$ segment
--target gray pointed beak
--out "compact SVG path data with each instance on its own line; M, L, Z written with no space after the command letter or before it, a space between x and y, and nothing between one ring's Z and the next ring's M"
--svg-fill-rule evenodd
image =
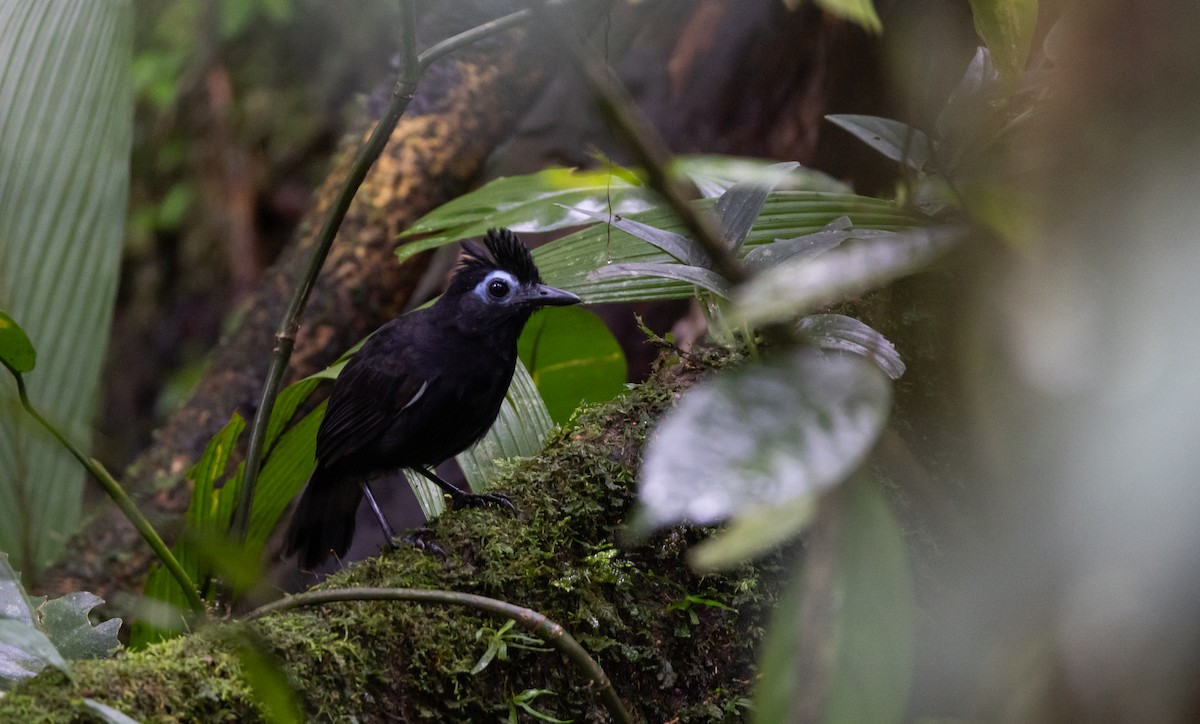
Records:
M570 292L543 284L538 284L529 289L527 296L527 303L534 307L551 306L567 306L582 302L581 298Z

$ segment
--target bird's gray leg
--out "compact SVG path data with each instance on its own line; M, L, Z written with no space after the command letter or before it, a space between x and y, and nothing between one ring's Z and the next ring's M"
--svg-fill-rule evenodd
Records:
M511 501L507 496L496 493L476 494L467 492L458 487L443 480L428 467L415 466L412 469L418 472L432 482L437 485L451 497L453 507L474 507L489 504L495 504L505 506L511 509L515 509Z
M396 535L376 501L368 484L366 481L362 481L361 486L364 494L383 531L386 540L391 544Z

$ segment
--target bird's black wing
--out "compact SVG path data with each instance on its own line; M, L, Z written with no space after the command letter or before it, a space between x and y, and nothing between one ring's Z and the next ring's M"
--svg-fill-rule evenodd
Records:
M411 374L406 374L394 367L382 369L371 364L354 364L352 360L339 376L317 436L316 457L322 467L328 468L339 460L355 453L374 442L387 431L404 409L421 397L428 386L428 381Z

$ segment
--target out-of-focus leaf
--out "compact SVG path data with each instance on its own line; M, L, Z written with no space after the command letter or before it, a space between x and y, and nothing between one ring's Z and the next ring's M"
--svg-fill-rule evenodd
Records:
M851 236L851 222L849 217L842 216L826 225L824 230L790 239L783 239L754 248L741 260L748 269L756 272L776 265L788 259L811 259L835 247Z
M694 569L701 572L709 572L723 570L766 553L800 533L809 523L815 508L816 493L800 496L784 504L745 512L733 520L726 529L722 530L689 551L689 561Z
M441 206L417 221L403 234L402 238L428 234L432 236L397 247L397 254L401 261L419 252L466 238L481 236L491 227L506 227L518 232L543 232L588 222L588 217L565 206L603 213L626 215L650 209L652 194L645 187L630 183L624 176L602 171L576 171L560 167L524 176L497 179L472 192Z
M711 269L712 263L710 257L696 242L680 234L656 228L643 223L611 214L602 214L580 209L573 210L619 229L657 247L682 263Z
M593 270L617 263L672 263L672 257L638 238L608 226L595 225L533 250L534 258L547 283L572 291L591 303L689 298L694 295L693 283L657 277L620 277L588 279ZM820 231L830 222L841 216L851 216L857 229L900 230L920 224L922 219L888 201L846 194L776 191L769 196L747 239L746 246L752 248L763 243ZM638 215L637 220L657 228L681 233L685 230L671 211L657 210ZM712 208L713 200L703 200L696 203L700 208Z
M107 343L122 250L132 138L132 4L126 0L94 0L82 3L11 0L0 3L0 227L0 301L37 345L37 374L26 379L30 397L45 416L85 449L96 408L96 392ZM0 548L9 551L29 573L56 558L78 520L86 474L75 459L27 415L8 415L16 396L14 386L0 380L0 407L6 419L0 426L0 509L9 516L0 528Z
M752 327L771 322L787 321L824 304L868 291L894 279L917 271L955 243L962 235L960 228L938 227L913 230L847 242L815 259L782 263L757 276L741 288L734 298L733 313L741 322Z
M987 45L1002 77L1010 84L1015 84L1026 64L1038 16L1038 0L970 0L975 26L979 34Z
M799 332L816 346L825 349L844 351L860 355L872 360L893 380L901 378L905 371L905 366L894 346L888 339L871 327L851 317L835 314L818 314L805 317L798 322Z
M781 506L836 485L857 466L874 443L887 417L891 396L890 383L875 365L855 355L825 354L805 347L727 372L693 388L659 424L647 445L638 496L642 506L634 533L685 521L706 525L767 507Z
M613 264L597 269L588 276L589 281L598 281L612 279L647 277L656 277L688 283L702 288L724 298L728 298L731 290L728 282L718 273L706 268L670 263L628 263L624 264Z
M898 121L874 116L847 114L825 115L826 119L847 131L890 159L906 164L915 170L921 171L932 156L932 147L928 138L923 132Z
M36 362L36 352L24 330L7 314L0 309L0 360L17 373L24 373L33 369Z
M802 676L802 656L833 656L820 722L903 722L912 677L914 644L915 596L901 530L876 487L861 477L839 491L838 523L833 565L834 574L828 590L806 591L805 577L797 572L772 621L765 641L755 699L756 724L782 724L797 721L801 711L811 711L814 692ZM821 637L833 647L833 653L800 650L804 622L801 611L807 596L822 596L830 602L828 628Z
M938 117L936 127L939 138L939 159L944 171L951 173L968 155L980 152L986 145L986 139L996 133L1004 117L996 112L996 104L1003 95L1005 90L998 71L987 48L980 46Z
M34 676L46 665L50 665L65 673L70 674L69 666L46 635L36 628L16 619L0 618L0 684L17 681Z
M738 182L727 190L717 201L714 210L724 229L724 240L728 247L736 254L744 244L751 228L761 211L768 195L788 173L800 166L795 161L770 165L766 170L767 175L760 180ZM711 263L697 265L710 267Z
M552 419L557 424L565 424L580 404L603 402L622 393L627 379L626 361L621 347L601 319L588 310L576 307L562 307L543 310L534 316L526 326L518 342L519 357L529 372Z
M857 24L864 29L877 35L883 31L882 23L873 5L872 0L816 0L817 5L827 11ZM784 0L794 5L798 0Z
M7 554L0 550L0 617L18 620L33 626L33 608L27 596L16 572L10 565Z
M88 710L90 714L98 718L106 724L139 724L136 720L107 705L90 698L84 698L82 701L83 706Z
M290 681L281 663L263 639L253 631L243 631L233 642L241 676L254 694L254 699L265 721L271 724L289 724L306 721L300 706L297 691Z
M59 598L46 601L39 609L40 617L40 627L64 658L74 660L106 657L121 646L117 636L122 620L115 618L93 625L89 619L89 612L104 600L89 592L71 592Z

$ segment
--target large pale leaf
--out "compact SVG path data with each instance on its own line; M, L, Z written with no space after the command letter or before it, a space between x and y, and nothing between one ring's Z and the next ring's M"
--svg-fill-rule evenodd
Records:
M812 496L838 483L859 465L881 430L890 406L891 384L875 365L857 356L799 348L724 373L693 388L659 424L646 447L639 497L642 507L636 527L644 530L685 521L709 524Z
M768 270L741 287L734 299L733 314L744 323L752 326L789 320L825 304L868 291L892 280L919 270L956 242L962 233L958 228L926 228L850 241L812 260L802 259L783 263Z
M529 372L552 419L557 424L565 424L580 404L603 402L624 392L627 379L627 369L623 351L603 321L593 313L579 306L543 309L529 321L518 342L518 353Z
M43 0L8 0L0 4L0 186L0 306L18 320L38 347L38 371L27 378L31 398L43 413L77 442L86 445L111 317L121 250L132 134L131 3L127 0L92 0L88 2L47 2ZM8 516L0 529L0 548L14 554L28 574L55 558L79 518L84 472L73 458L16 407L12 381L0 382L0 508Z
M10 565L6 554L0 552L0 690L13 683L33 676L49 663L67 672L67 665L54 645L36 625L37 617L17 574Z
M932 156L932 146L927 136L921 131L898 121L874 116L847 114L826 115L827 120L844 129L886 157L905 164L918 171L922 171Z
M915 595L902 532L877 487L860 478L839 491L835 540L832 551L820 551L815 555L832 555L833 579L809 590L801 567L828 563L804 556L766 634L760 669L762 674L756 688L754 721L760 724L785 724L800 720L802 712L813 713L812 696L822 697L816 721L834 723L903 721L912 679L916 612ZM815 692L802 662L809 660L829 670L824 691ZM803 610L827 612L827 616L805 621ZM805 623L824 626L819 632L805 631ZM802 640L824 644L808 648L801 647ZM811 606L813 596L825 599Z
M36 628L14 619L0 618L0 686L34 676L48 664L65 672L69 672L69 666L45 634Z
M1026 64L1038 16L1038 0L970 0L976 29L985 42L1002 77L1009 83L1015 83Z

